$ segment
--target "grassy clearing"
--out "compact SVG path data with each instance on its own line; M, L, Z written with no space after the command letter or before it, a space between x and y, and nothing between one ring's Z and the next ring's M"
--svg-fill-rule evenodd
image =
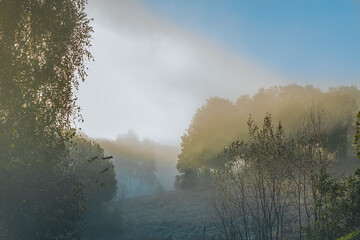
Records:
M117 208L120 213L122 221L121 225L122 235L112 238L115 239L130 239L128 240L145 239L211 239L216 232L215 224L211 222L209 211L207 204L208 200L208 192L191 192L171 191L160 194L123 200L115 201L109 205L110 212Z

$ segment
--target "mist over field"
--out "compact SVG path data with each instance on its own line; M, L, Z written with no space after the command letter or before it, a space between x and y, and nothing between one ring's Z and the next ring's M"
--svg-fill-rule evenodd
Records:
M107 155L113 156L113 161L117 177L118 189L116 197L120 199L152 194L164 191L173 190L175 177L178 173L176 169L177 156L180 152L180 148L172 146L168 146L159 144L147 139L140 141L136 133L130 131L125 135L118 135L115 140L103 139L94 139L104 150Z
M188 1L148 0L58 0L0 0L0 240L72 240L76 239L95 240L221 240L353 240L360 239L360 47L360 4L355 1L231 1L209 0Z

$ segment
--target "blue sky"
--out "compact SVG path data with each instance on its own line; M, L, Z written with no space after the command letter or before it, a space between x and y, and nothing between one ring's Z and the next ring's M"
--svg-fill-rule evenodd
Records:
M231 52L251 60L271 70L283 75L296 78L300 81L305 80L333 81L339 84L344 83L348 84L357 79L360 75L360 2L348 0L302 0L270 1L250 0L246 1L240 0L141 0L145 5L157 14L171 22L202 36L212 42Z
M81 126L85 133L92 137L115 138L117 134L126 134L130 129L138 133L141 139L150 138L160 143L178 145L181 140L181 136L188 127L197 108L204 104L209 97L217 96L234 101L242 95L252 95L262 87L266 88L276 85L298 84L303 85L311 84L324 90L341 85L360 85L360 1L340 0L335 1L305 0L288 0L284 1L268 0L130 0L89 0L87 11L94 19L93 23L94 31L91 51L95 58L95 62L89 64L89 75L85 83L80 86L79 101L85 121Z

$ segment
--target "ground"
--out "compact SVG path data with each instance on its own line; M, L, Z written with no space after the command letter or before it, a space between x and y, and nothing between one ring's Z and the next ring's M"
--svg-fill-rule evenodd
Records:
M207 191L195 192L171 191L159 194L122 200L115 201L108 205L108 211L115 213L121 218L121 224L119 234L115 237L110 239L123 239L127 240L150 239L211 239L217 231L213 220L211 217L211 210L208 204L209 195Z

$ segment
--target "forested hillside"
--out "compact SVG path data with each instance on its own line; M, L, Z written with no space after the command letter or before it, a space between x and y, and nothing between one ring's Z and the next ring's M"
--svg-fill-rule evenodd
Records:
M355 87L346 87L330 88L326 92L310 86L287 85L289 86L278 86L267 89L261 89L253 96L242 96L234 103L228 100L215 97L208 99L206 103L197 110L188 129L182 137L181 148L177 168L181 174L177 178L177 184L180 188L189 186L194 187L193 183L187 181L193 181L205 184L212 179L209 171L222 168L227 160L217 156L224 151L224 147L236 140L245 140L249 139L247 122L250 116L256 123L261 123L266 113L271 114L273 122L281 122L290 138L296 138L298 131L306 122L312 113L317 112L321 118L321 126L323 133L327 135L326 146L329 151L336 152L337 160L335 164L338 170L353 169L358 165L356 157L356 152L352 144L354 140L356 115L360 102L360 91Z

